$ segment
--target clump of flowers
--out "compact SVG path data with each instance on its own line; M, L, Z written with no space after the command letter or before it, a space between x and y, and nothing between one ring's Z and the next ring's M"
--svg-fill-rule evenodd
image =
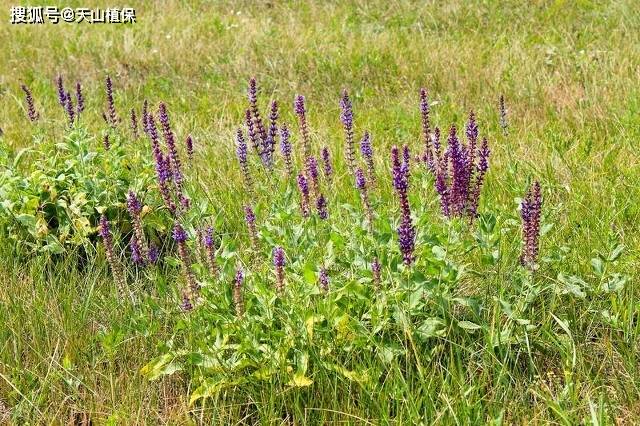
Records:
M25 95L25 101L27 108L27 114L30 121L34 122L39 119L39 113L36 111L32 94L28 87L22 83L21 88Z
M442 152L440 141L440 132L438 128L435 129L431 154L426 155L429 168L435 179L435 187L440 197L442 214L446 217L467 217L471 220L476 219L479 199L485 176L489 166L488 161L490 153L488 142L485 137L478 147L478 129L474 114L471 111L466 127L466 144L459 139L455 125L451 127L448 138L446 151Z
M535 269L539 250L540 220L542 205L541 185L536 180L529 188L526 193L524 198L521 203L521 209L520 213L522 221L522 231L523 245L520 259L520 263L529 269Z
M275 268L276 280L276 289L279 294L282 294L284 291L284 267L286 262L285 257L285 253L283 248L278 246L273 249L273 263Z
M403 148L403 158L401 163L398 146L394 146L391 151L392 163L393 186L400 201L401 213L401 219L400 224L397 230L398 235L400 252L402 253L404 264L410 266L413 260L413 253L415 246L415 240L416 232L412 222L408 197L409 181L409 149L406 144Z
M367 220L369 231L372 232L373 228L373 214L369 200L367 187L367 183L365 178L364 173L361 168L356 168L355 179L356 187L360 192L361 198L365 212Z
M108 263L111 269L117 289L120 297L124 297L126 286L123 270L115 254L113 238L110 229L109 222L105 215L101 215L99 226L99 236L102 238Z

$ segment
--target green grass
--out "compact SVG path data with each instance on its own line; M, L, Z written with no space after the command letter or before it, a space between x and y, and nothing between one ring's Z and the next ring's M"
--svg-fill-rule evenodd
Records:
M338 101L342 87L353 93L357 132L372 131L381 186L375 195L379 206L394 204L388 176L390 146L408 144L416 151L421 147L417 91L423 85L431 90L434 123L446 129L452 121L461 125L469 109L475 109L482 132L491 139L493 155L480 211L494 213L500 223L499 262L488 267L477 253L452 255L467 270L454 295L482 299L484 329L473 334L451 329L446 338L433 340L393 366L376 392L323 370L308 388L292 388L278 382L252 382L226 389L202 404L188 405L195 386L185 371L150 382L139 370L166 349L182 319L172 292L161 291L157 281L175 282L175 271L136 280L135 293L150 296L136 306L118 300L102 254L79 271L72 253L56 263L43 257L18 258L4 241L0 269L0 420L5 406L15 424L63 422L86 416L98 424L278 423L287 415L296 423L412 424L418 422L456 424L501 423L632 424L640 413L638 357L638 277L640 237L640 172L638 165L640 98L640 12L634 1L476 2L397 2L170 2L137 4L138 22L135 26L46 25L17 27L8 24L9 3L2 1L0 33L0 145L11 153L31 143L31 130L24 115L20 82L28 84L47 123L65 120L56 100L53 78L61 72L69 83L79 78L87 89L87 127L99 133L104 105L103 80L106 73L113 75L120 114L145 100L167 102L179 138L191 131L197 142L196 162L190 176L205 193L228 238L244 249L249 245L241 217L241 176L233 154L233 132L242 119L247 78L255 74L262 88L262 99L274 97L282 103L286 122L294 124L291 105L296 92L307 96L314 148L329 144L336 159L338 174L330 207L337 227L347 234L352 217L338 206L360 203L344 165ZM545 192L544 223L553 225L541 239L541 256L555 259L543 264L530 288L518 280L519 231L517 202L532 179L540 179ZM520 303L532 292L539 292L523 314L537 327L522 344L493 348L506 320L499 297ZM418 206L423 230L448 232L453 240L460 230L443 224L435 195L426 177L413 185L412 205ZM605 295L597 291L603 281L589 262L600 252L606 257L618 243L627 247L621 257L607 268L630 277L622 291ZM590 292L585 299L562 293L558 274L583 277ZM509 135L503 136L498 125L498 95L505 95L509 116ZM259 190L261 212L270 212L272 191ZM377 358L348 359L349 364L380 369ZM267 266L252 264L249 253L242 253L243 262L263 274ZM47 138L62 138L62 126L48 126ZM320 257L316 248L305 253L312 259ZM415 359L422 361L422 373L415 369ZM617 320L606 321L602 311Z

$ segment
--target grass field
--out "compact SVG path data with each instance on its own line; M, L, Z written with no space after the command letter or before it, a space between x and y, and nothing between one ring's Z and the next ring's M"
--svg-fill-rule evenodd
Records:
M136 2L136 25L53 24L18 26L8 24L11 2L0 1L0 148L9 165L20 150L35 143L19 85L29 85L41 116L38 137L51 143L68 140L64 111L57 105L55 77L62 74L69 85L82 80L87 101L82 123L94 148L102 150L105 75L113 77L116 106L125 123L129 109L166 101L179 142L190 132L195 140L195 158L186 171L193 202L215 220L223 238L221 279L203 288L210 303L189 313L180 313L177 289L183 285L178 261L150 270L127 267L128 282L136 303L118 297L102 244L93 236L91 247L54 255L21 253L0 215L0 423L17 424L401 424L635 424L640 413L640 329L637 281L640 264L640 170L638 163L640 129L640 9L635 1L484 1L421 2L397 1L278 2ZM471 108L492 150L479 210L482 218L473 224L443 219L431 176L423 165L412 162L410 198L418 234L414 269L399 267L395 228L400 213L391 183L390 148L407 144L416 155L422 151L419 88L429 89L432 121L446 132L453 122L461 129ZM261 249L252 250L241 207L249 201L235 154L235 130L245 119L247 80L257 77L263 112L269 98L280 101L282 119L292 129L297 168L303 163L293 102L296 93L306 97L313 151L328 145L334 157L335 179L322 185L329 200L330 226L298 217L295 181L282 178L280 159L274 179L252 159ZM378 232L372 238L360 223L361 199L345 164L339 96L345 87L353 100L357 141L365 129L372 133L378 182L371 192ZM148 364L164 355L205 354L227 336L257 336L250 323L253 314L265 324L259 338L236 341L238 351L246 345L258 348L291 345L280 370L265 379L258 377L264 359L250 354L252 366L160 364L155 378ZM539 268L531 273L520 266L520 200L533 180L540 181L544 196ZM260 299L272 281L271 243L286 244L288 297L261 312ZM234 268L240 263L248 275L247 316L234 323L221 312L222 300L230 301ZM393 247L384 257L384 296L375 295L367 269L369 253ZM401 295L404 288L442 281L429 264L456 270L448 290L421 286L421 302ZM325 299L308 287L324 258L329 265L332 288ZM498 98L503 94L507 105L508 133L499 126ZM268 331L275 316L288 325L283 335ZM125 143L150 153L146 137ZM41 165L25 161L18 172L31 173ZM72 7L96 7L99 3L70 1ZM209 396L189 401L197 390ZM372 331L377 320L382 333Z

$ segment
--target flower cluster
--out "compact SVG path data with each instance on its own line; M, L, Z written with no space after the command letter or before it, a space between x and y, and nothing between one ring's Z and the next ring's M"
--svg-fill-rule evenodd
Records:
M467 217L471 220L476 219L480 194L489 165L488 161L490 153L487 139L483 138L482 142L478 145L478 129L474 114L471 111L466 127L466 144L459 139L455 125L451 126L447 142L447 149L442 153L440 141L440 132L437 127L434 133L433 144L429 153L425 155L429 169L435 177L434 186L440 197L441 209L444 217Z
M39 113L36 111L32 94L28 87L22 83L21 88L25 95L25 100L27 108L27 113L29 120L33 122L37 121L39 117Z
M280 131L280 145L281 153L284 159L287 175L289 176L293 175L292 151L292 147L290 141L290 133L288 128L286 124L283 124Z
M279 294L282 294L284 291L284 267L286 262L285 259L285 253L283 248L278 246L273 249L273 263L275 268L276 278L276 289Z

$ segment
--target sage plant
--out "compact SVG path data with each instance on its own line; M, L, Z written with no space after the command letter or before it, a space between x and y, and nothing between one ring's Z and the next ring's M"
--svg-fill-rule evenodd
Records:
M107 114L106 116L108 124L115 128L120 120L118 116L116 111L113 93L113 86L111 78L107 74L106 81L107 108Z
M300 173L297 177L297 182L298 186L301 196L300 206L302 215L304 218L308 218L310 214L309 205L309 189L307 180L304 174Z
M499 123L504 135L507 135L508 131L507 130L508 126L507 117L507 112L505 104L505 100L503 95L500 95L499 102Z
M99 228L99 236L102 238L108 263L111 269L119 296L123 299L126 289L126 284L123 271L119 261L116 257L114 249L114 243L110 228L109 222L104 214L100 217Z
M280 130L280 146L281 152L285 162L286 170L288 176L293 176L292 151L292 147L290 141L290 133L288 128L286 124L283 124Z
M139 135L138 130L138 121L136 113L134 108L131 108L130 113L130 124L132 132L134 139L138 139Z
M321 153L321 159L322 157L324 175L328 182L331 182L333 174L333 169L331 161L330 153L328 147L327 148L326 146L322 148Z
M320 219L324 220L328 219L329 214L328 211L327 206L327 202L323 194L322 195L321 192L316 201L316 207L318 215Z
M80 81L76 82L76 92L77 110L77 114L78 116L84 111L85 107L85 102L84 97L82 91L82 86L80 82L78 82Z
M306 113L305 99L303 95L297 95L295 99L294 106L294 110L298 118L301 136L302 136L303 160L306 164L307 159L311 156L311 150L309 130Z
M245 215L245 219L247 226L252 247L255 252L259 251L257 231L256 224L256 217L253 210L250 205L245 205L244 208Z
M415 248L415 240L416 232L412 222L409 202L408 198L409 180L410 169L409 168L409 149L406 144L403 148L403 159L401 163L398 146L393 146L391 153L392 161L392 165L393 185L400 202L401 212L401 219L400 224L397 230L400 252L402 253L404 264L409 267L413 261L413 252Z
M340 102L341 112L340 118L344 128L346 145L345 146L345 154L349 170L352 175L355 173L355 154L354 141L353 118L353 113L352 104L346 89L344 88Z
M245 189L250 196L252 196L254 192L253 189L253 182L249 170L248 166L247 151L247 146L243 134L242 129L238 128L236 134L236 154L239 162L245 185Z
M178 251L182 266L182 270L187 286L186 293L189 298L192 305L196 299L201 286L198 284L191 268L191 257L186 242L188 238L187 234L183 227L177 222L176 222L173 229L172 236L178 247Z
M323 267L322 266L319 273L318 284L319 286L322 291L326 293L329 291L329 279L327 270Z
M361 199L367 220L368 228L371 233L373 230L373 214L369 200L367 184L364 174L361 168L357 168L355 175L355 184L360 193Z
M233 292L233 299L235 310L237 317L241 318L244 313L244 305L242 293L242 287L244 280L244 275L242 269L238 268L234 279Z
M367 168L367 172L368 178L372 185L375 185L376 179L375 174L375 170L373 158L373 150L371 142L371 138L369 132L366 130L360 142L360 150L363 157L365 161Z
M205 252L207 264L210 272L213 277L217 277L219 274L219 270L217 264L215 255L216 247L214 236L214 230L212 226L208 226L203 237L203 244L205 248Z
M131 240L132 252L132 256L135 249L138 260L136 263L142 264L149 261L149 251L145 240L141 217L142 208L142 204L137 196L133 191L129 191L127 198L127 209L132 221L134 233Z

